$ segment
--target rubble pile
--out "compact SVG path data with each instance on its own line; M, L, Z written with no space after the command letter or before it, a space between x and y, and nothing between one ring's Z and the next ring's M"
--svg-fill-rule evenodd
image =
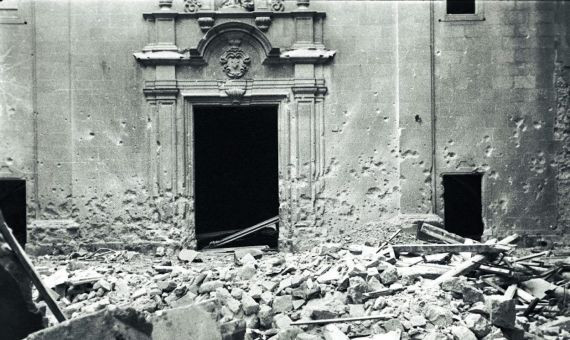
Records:
M115 306L129 306L150 316L160 310L190 305L199 306L210 313L219 325L247 328L245 339L314 340L379 339L557 339L570 337L570 315L566 308L566 287L570 281L570 259L543 252L521 257L514 257L514 236L501 241L481 243L429 228L425 230L433 243L367 245L327 243L303 253L278 253L256 248L237 248L233 251L197 252L186 249L178 253L160 248L152 259L134 252L104 250L94 253L76 253L69 257L40 257L36 262L46 284L57 293L64 313L73 318Z

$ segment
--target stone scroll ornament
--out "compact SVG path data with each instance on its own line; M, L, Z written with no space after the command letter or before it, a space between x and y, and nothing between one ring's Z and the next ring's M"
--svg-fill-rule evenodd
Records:
M232 79L236 79L240 78L245 75L249 68L249 65L251 61L249 55L236 45L240 44L234 42L232 47L231 47L225 52L224 52L220 58L220 63L222 66L224 72L228 77Z

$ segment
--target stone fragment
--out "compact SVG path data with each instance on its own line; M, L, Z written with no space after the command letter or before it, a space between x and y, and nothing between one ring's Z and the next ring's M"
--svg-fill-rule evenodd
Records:
M451 312L450 312L448 308L432 305L428 305L424 311L424 316L433 324L438 326L447 327L451 325L453 321L453 316Z
M342 247L340 243L326 243L322 245L321 246L320 251L320 255L334 254L336 255L340 251Z
M427 322L427 320L421 315L417 314L413 314L409 319L410 322L413 327L422 327L426 326Z
M222 281L216 280L212 280L214 281L209 281L202 284L199 288L199 293L202 294L208 293L216 290L216 289L224 286L224 284Z
M455 326L451 327L451 332L453 335L455 340L477 340L477 338L473 332L468 328L464 326Z
M485 337L486 335L490 333L491 329L491 325L486 318L479 314L469 313L464 320L465 325L479 338Z
M352 317L358 317L366 315L365 314L364 304L351 304L347 306L349 307L349 316Z
M445 335L436 331L432 331L427 334L426 334L422 340L448 340L448 337Z
M388 264L385 269L380 275L380 281L385 285L389 285L396 282L398 279L398 271L396 267Z
M336 325L332 324L329 324L323 327L323 335L325 339L326 340L350 340L347 335L342 332Z
M368 292L368 285L364 279L358 276L350 277L348 292L347 292L349 299L352 303L359 304L364 303L365 299L364 293Z
M271 292L276 289L275 288L279 286L279 282L271 281L262 281L261 284L261 286L267 291Z
M263 292L261 287L257 285L254 285L250 287L249 292L248 292L251 297L256 300L259 300L262 293Z
M280 313L285 313L290 311L293 309L292 300L292 296L290 295L282 295L284 296L279 296L274 298L272 306L273 306L273 310L275 314Z
M361 245L357 245L353 244L354 245L350 245L348 249L351 254L358 255L362 254L363 250L362 246Z
M243 293L241 299L242 304L242 308L245 314L248 315L254 314L258 312L260 308L259 305L252 297L245 293Z
M368 287L370 291L378 291L383 289L386 287L375 277L373 277L368 280Z
M453 277L449 278L441 283L441 289L445 291L461 294L466 286L468 285L468 282L466 278L462 276L457 276L459 277Z
M100 279L100 280L96 282L93 286L94 291L95 290L97 290L100 288L101 288L106 291L111 291L113 287L112 283L104 279Z
M246 262L247 261L251 261L251 259L258 259L262 258L264 252L260 250L255 248L243 248L241 249L236 249L234 252L234 257L237 263L246 263L242 261L246 256L247 258Z
M272 303L273 299L273 294L267 291L265 292L263 292L260 297L260 302L265 304L269 305Z
M158 287L158 289L164 292L168 293L174 291L177 287L177 286L176 282L172 281L161 281L157 283Z
M198 258L199 252L196 251L191 249L183 249L179 252L178 257L178 259L181 261L190 263L197 259Z
M462 292L464 302L471 304L473 304L477 302L484 302L485 298L483 292L480 290L472 286L468 285L467 285L463 287Z
M516 315L515 304L515 300L508 299L501 295L493 295L491 296L486 296L485 302L490 316L490 322L494 325L498 327L510 328L514 328L515 324Z
M328 284L334 281L337 281L341 279L341 275L335 267L333 267L323 274L318 277L317 280L318 283Z
M210 340L222 339L220 329L216 322L207 312L196 306L189 306L173 309L160 311L152 317L152 340L183 339ZM189 322L190 315L192 322Z
M287 315L283 314L279 313L281 314L275 314L273 318L273 322L276 328L283 329L289 327L292 322L292 321Z
M29 335L26 339L31 340L51 340L74 339L131 339L150 340L153 329L153 325L146 321L143 314L131 308L124 309L114 308L109 308L96 313L71 319L57 325ZM197 340L205 340L205 338L200 338L196 337ZM6 332L5 327L2 332ZM165 338L155 338L161 340Z
M257 272L257 270L254 264L250 262L245 264L238 270L238 274L240 278L244 280L248 280L255 276Z
M265 328L270 328L272 325L273 317L273 313L272 308L266 305L261 305L259 309L258 316L259 317L260 325Z
M280 330L278 334L277 333L278 340L294 340L298 339L298 334L302 333L302 329L298 327L284 327L286 328Z
M322 339L318 336L313 334L305 333L302 333L298 334L295 340L319 340Z

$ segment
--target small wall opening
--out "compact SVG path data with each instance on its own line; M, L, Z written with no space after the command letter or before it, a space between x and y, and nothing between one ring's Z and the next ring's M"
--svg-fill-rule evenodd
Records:
M473 174L449 174L443 175L444 199L444 221L446 230L453 233L476 240L480 240L483 233L484 227L482 216L482 174L475 173Z
M199 249L207 246L211 241L215 241L279 215L278 176L278 145L277 106L195 106L193 110L194 134L194 187L196 236ZM239 240L224 245L228 247L252 245L268 245L274 248L278 245L278 229L264 229Z
M26 184L25 180L14 178L0 178L0 209L8 226L11 228L14 235L22 247L24 247L27 239L27 231L26 214L27 210L26 201Z
M447 14L475 14L476 7L475 2L475 0L447 0Z

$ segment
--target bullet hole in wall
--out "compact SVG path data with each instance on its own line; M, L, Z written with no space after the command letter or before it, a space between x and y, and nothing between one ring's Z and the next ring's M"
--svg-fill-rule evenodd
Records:
M422 120L420 116L419 115L415 115L415 120L416 122L421 124L422 122Z

